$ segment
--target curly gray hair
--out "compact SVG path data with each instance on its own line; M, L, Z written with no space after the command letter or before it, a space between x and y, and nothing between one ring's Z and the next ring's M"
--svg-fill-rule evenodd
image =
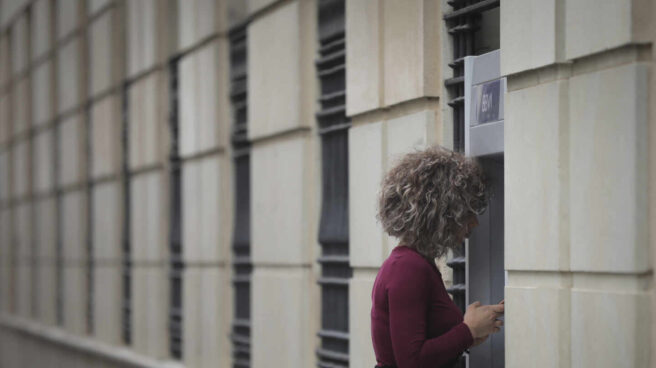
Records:
M443 256L448 250L457 247L462 240L458 235L472 214L481 214L486 208L489 195L483 170L476 161L459 153L450 151L438 146L433 146L423 150L410 153L402 157L383 179L378 199L377 218L387 233L399 239L403 244L415 249L426 258L431 259Z

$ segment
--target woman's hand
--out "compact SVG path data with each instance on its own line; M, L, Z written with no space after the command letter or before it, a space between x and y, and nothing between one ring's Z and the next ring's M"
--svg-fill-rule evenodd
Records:
M486 336L474 339L474 341L472 345L472 347L478 346L479 345L486 341L489 336L489 335Z
M503 321L496 319L504 313L504 304L488 305L482 305L477 301L468 306L464 318L464 323L468 326L475 341L478 339L487 337L490 333L498 332L503 325Z

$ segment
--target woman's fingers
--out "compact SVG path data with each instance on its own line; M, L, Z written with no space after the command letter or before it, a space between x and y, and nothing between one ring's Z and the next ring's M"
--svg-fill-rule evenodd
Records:
M502 327L504 325L504 321L500 320L496 320L494 324L495 327Z

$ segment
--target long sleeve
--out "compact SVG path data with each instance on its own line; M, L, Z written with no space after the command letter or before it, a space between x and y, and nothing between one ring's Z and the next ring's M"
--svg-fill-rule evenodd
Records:
M457 357L467 348L472 345L473 339L469 328L462 322L440 336L431 339L427 339L427 318L429 311L431 290L432 286L430 277L426 268L414 268L397 273L395 279L388 286L389 318L392 347L398 368L433 368L441 366L451 361Z

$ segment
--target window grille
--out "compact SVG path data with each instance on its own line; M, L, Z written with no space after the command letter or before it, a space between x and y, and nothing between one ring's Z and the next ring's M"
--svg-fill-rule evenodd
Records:
M233 125L231 138L233 150L235 181L235 218L232 243L233 255L233 263L234 311L231 336L232 346L233 368L245 368L250 367L251 344L251 295L250 297L252 268L251 255L250 210L250 144L247 135L247 21L233 27L229 32L230 48L230 59L231 97Z
M182 279L184 266L182 256L182 238L181 225L182 221L181 190L181 163L178 146L179 130L178 100L179 86L179 70L178 66L179 58L175 57L169 62L170 80L170 122L171 149L169 158L170 168L170 258L170 267L169 271L170 283L169 337L169 353L173 358L182 359L183 325Z
M131 251L131 216L130 212L131 204L130 188L129 149L129 89L130 85L128 81L122 84L121 99L121 128L122 162L123 211L122 252L122 280L121 333L124 344L130 345L132 341L132 334L131 317L132 291L131 284L132 274Z
M94 289L94 270L93 247L93 230L94 226L93 219L93 188L92 169L93 161L91 144L93 135L92 128L91 101L85 107L86 143L85 141L85 154L87 158L87 175L86 192L87 200L86 204L87 208L87 230L86 234L87 254L87 293L88 295L86 308L87 326L87 333L91 334L94 330L94 316L93 311Z
M321 329L318 334L321 340L320 347L316 350L319 368L349 367L349 314L348 283L353 274L349 262L348 193L348 130L351 121L346 117L345 58L345 2L341 0L321 0L318 5L318 19L319 53L315 64L321 84L319 103L320 109L316 114L322 146L322 206L318 239L321 245L322 251L318 261L321 266L321 276L318 282L321 289Z

